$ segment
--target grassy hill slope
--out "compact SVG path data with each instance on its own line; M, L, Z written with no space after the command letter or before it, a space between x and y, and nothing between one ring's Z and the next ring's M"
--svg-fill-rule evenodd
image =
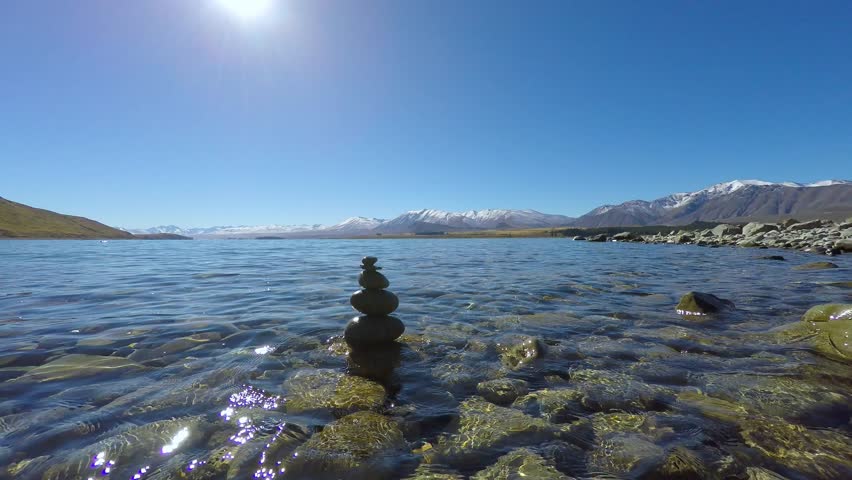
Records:
M8 200L0 197L0 238L49 238L108 239L134 238L131 234L83 217L65 215L42 209L35 208Z

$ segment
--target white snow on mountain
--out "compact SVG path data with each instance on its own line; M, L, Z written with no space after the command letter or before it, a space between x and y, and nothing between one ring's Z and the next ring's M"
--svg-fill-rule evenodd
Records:
M751 186L778 186L804 188L817 187L852 183L844 180L828 180L805 184L793 182L782 182L778 183L759 180L735 180L727 182L719 183L695 192L681 193L676 193L648 203L650 208L659 207L666 209L676 209L699 200L704 201L733 193L741 189Z

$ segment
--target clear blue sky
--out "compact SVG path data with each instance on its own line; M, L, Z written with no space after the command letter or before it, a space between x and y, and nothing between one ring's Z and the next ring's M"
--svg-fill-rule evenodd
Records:
M602 203L653 198L737 178L804 181L852 177L852 1L634 1L280 0L274 11L254 20L240 20L214 0L5 0L0 9L0 196L43 208L87 216L116 226L331 223L353 215L391 217L410 209L530 208L577 216Z

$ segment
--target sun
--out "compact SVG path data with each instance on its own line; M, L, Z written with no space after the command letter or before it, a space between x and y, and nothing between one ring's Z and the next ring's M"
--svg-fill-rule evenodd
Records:
M236 18L247 21L259 19L270 13L276 0L215 0L221 7Z

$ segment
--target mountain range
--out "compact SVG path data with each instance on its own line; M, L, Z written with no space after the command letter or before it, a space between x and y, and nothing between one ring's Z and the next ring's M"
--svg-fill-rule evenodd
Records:
M606 227L660 225L685 225L696 221L715 222L744 222L756 220L770 221L794 217L800 220L816 218L845 218L852 215L852 182L844 180L830 180L807 184L790 182L776 183L754 180L736 180L713 185L700 191L672 194L652 201L634 200L615 205L604 205L596 208L578 218L543 213L533 210L494 209L453 212L429 209L410 211L389 220L364 217L353 217L332 226L313 225L226 226L201 228L182 228L172 225L129 231L135 233L170 233L200 238L321 237L361 236L383 234L420 234L462 231L546 228L565 226L586 227Z

